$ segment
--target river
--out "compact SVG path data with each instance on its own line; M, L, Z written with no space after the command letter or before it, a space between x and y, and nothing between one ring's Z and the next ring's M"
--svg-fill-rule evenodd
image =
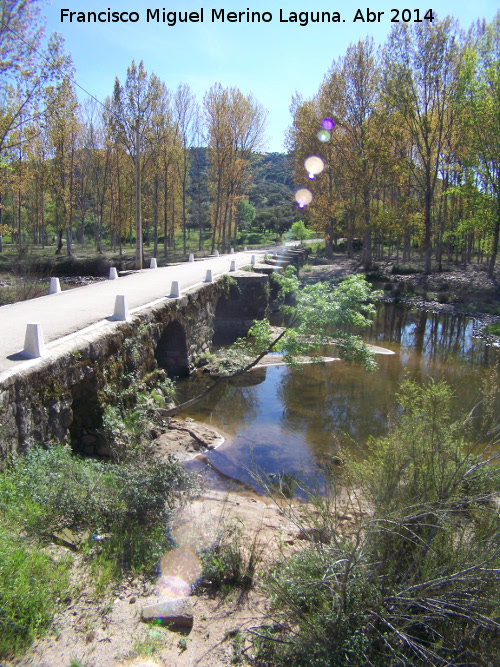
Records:
M207 470L207 462L220 473L208 472L208 484L227 487L229 480L256 488L251 471L256 468L267 473L291 472L300 476L308 475L337 451L339 441L361 454L370 436L376 437L386 433L390 415L394 414L398 386L406 374L421 381L430 378L437 380L445 379L453 388L455 411L470 410L477 403L483 380L497 362L498 350L473 337L473 320L460 315L415 311L392 304L383 304L379 307L373 327L362 336L367 341L394 351L394 355L377 355L378 369L371 374L359 366L338 362L305 365L299 370L292 370L284 366L273 366L251 371L236 382L228 381L183 415L205 423L222 433L226 439L223 445L207 455L204 462L192 462L193 470ZM178 389L179 401L194 395L207 385L207 377L198 375L180 383Z

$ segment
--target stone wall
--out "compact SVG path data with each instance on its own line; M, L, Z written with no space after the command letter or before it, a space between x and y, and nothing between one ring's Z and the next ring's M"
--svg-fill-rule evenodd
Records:
M0 457L23 451L36 442L46 445L56 441L67 443L76 439L91 447L102 424L102 417L110 387L124 385L130 375L145 379L149 387L153 386L163 364L165 371L193 370L199 358L210 350L215 332L227 330L233 339L247 331L253 320L266 316L268 307L268 277L238 271L213 283L194 288L174 299L141 310L127 323L108 322L91 332L56 347L49 357L37 360L0 378ZM99 454L99 441L93 449Z

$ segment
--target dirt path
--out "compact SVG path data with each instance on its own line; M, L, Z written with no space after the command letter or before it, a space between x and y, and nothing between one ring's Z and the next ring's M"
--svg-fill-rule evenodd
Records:
M237 588L231 589L227 595L215 595L202 583L191 596L194 620L192 631L185 633L148 625L141 621L142 608L166 598L159 579L149 580L143 577L131 577L120 583L105 599L98 601L93 598L91 580L81 579L79 593L56 616L52 631L43 639L36 642L29 653L11 664L21 667L67 667L71 665L85 667L223 667L231 665L238 652L249 649L249 643L239 638L242 632L265 621L267 609L266 601L257 586L246 593ZM182 543L182 536L199 540L198 547L212 543L223 527L235 522L245 531L240 537L241 544L251 544L255 535L262 565L278 555L279 544L284 550L291 549L296 538L296 530L273 506L257 496L209 491L182 511L174 520L172 531ZM81 564L77 555L76 568Z

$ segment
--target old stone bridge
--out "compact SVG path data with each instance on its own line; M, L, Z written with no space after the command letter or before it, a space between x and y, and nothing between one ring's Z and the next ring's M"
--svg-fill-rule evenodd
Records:
M210 282L204 282L182 292L179 298L163 298L136 310L126 322L115 322L112 317L67 337L49 349L44 357L27 361L14 354L9 357L15 365L0 373L0 452L2 456L24 450L33 443L66 442L79 449L85 449L81 445L92 441L92 436L85 438L85 433L102 425L103 407L102 395L111 385L118 386L131 375L152 387L163 370L171 376L187 375L214 343L224 343L246 333L253 320L267 315L269 300L269 276L245 271L236 271Z

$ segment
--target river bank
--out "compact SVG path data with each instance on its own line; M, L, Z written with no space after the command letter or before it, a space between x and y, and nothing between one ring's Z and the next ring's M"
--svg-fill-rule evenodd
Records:
M347 275L354 273L364 273L369 281L378 289L384 291L380 301L401 304L416 310L465 316L473 319L475 334L493 344L498 344L498 337L488 335L484 330L492 324L500 322L500 281L497 271L491 279L483 265L447 266L443 272L426 275L420 271L418 263L402 266L392 262L381 262L367 271L362 267L359 258L349 258L344 255L337 255L328 264L308 265L301 274L305 283L311 283L323 280L334 284Z
M101 601L93 595L91 577L84 573L84 561L75 555L75 569L82 574L77 593L56 617L53 631L47 638L36 643L31 652L14 664L28 667L69 666L159 667L167 665L228 666L244 653L248 645L241 638L245 631L264 622L267 615L267 602L256 587L244 593L235 587L225 595L211 590L207 582L202 579L195 595L189 597L194 621L190 635L141 623L141 609L162 599L163 593L157 577L129 577L113 587ZM285 557L302 543L297 529L288 523L276 507L240 485L236 492L221 492L205 488L201 496L187 509L187 513L206 519L205 528L178 519L188 533L208 535L208 540L213 539L213 526L235 523L243 529L242 542L251 545L256 534L267 548L258 570L263 570L272 559L281 554ZM196 423L188 418L168 421L166 428L179 457L188 459L219 447L220 434L214 434L213 439L201 435ZM384 300L395 300L410 304L413 298L417 307L432 310L466 314L478 319L477 310L461 311L458 297L447 303L415 293L397 293L396 281L391 281L391 290L385 290ZM351 267L341 262L326 268L334 279L353 272ZM347 527L356 520L354 516L344 518ZM163 445L167 454L170 447L164 437ZM325 267L321 267L320 278L325 279ZM53 549L56 556L61 546Z

